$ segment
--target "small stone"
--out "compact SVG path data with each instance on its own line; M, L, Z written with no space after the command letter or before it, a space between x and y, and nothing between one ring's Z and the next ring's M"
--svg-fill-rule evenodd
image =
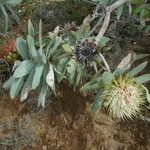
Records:
M43 145L42 148L42 150L47 150L47 146L45 145Z

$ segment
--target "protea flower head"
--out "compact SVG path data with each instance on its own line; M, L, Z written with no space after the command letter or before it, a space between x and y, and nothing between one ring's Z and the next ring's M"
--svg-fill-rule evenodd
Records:
M142 108L142 107L145 103L146 95L145 97L145 92L141 85L134 80L133 78L125 77L124 77L121 76L116 79L110 84L104 86L104 90L102 98L104 99L103 106L108 110L110 115L115 118L120 118L122 119L136 117L140 112Z
M86 64L86 65L90 63L92 60L93 62L93 59L96 53L96 45L93 41L89 41L87 38L86 40L82 41L78 44L75 45L73 49L73 52L75 57L78 62L82 64Z

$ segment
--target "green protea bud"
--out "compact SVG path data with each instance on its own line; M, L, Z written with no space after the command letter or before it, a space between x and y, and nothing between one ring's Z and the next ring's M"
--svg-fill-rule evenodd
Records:
M141 85L142 84L137 83L133 78L125 77L124 77L121 76L116 79L110 84L104 85L104 90L102 98L104 99L103 106L108 110L110 115L115 118L120 118L122 119L136 117L140 112L142 108L142 107L145 103L146 95L144 90Z

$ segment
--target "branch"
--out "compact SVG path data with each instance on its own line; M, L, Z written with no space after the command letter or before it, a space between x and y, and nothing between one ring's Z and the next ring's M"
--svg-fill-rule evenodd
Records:
M111 12L128 1L129 0L118 0L118 1L111 5L107 7L106 8L106 13L103 24L96 38L96 44L98 44L101 38L102 38L106 31L108 27L110 20ZM102 54L100 52L99 55L101 58L108 72L111 72L110 68L106 60ZM100 22L100 20L96 26L96 28L99 24ZM93 30L92 31L93 33Z
M105 66L107 71L110 72L111 72L110 68L106 60L102 54L100 52L99 55L103 62Z
M127 2L129 0L118 0L118 1L111 5L107 7L106 8L106 13L103 24L96 38L96 43L98 43L105 33L108 27L110 20L111 12L120 6Z

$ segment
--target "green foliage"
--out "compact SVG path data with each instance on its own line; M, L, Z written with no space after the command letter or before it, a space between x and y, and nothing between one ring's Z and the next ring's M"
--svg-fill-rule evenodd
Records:
M34 28L30 20L28 22L28 33L27 38L26 40L21 37L16 39L16 44L17 50L20 55L22 59L22 61L16 61L13 68L14 72L11 78L4 84L4 88L9 89L10 89L10 94L11 98L17 97L16 96L20 93L21 93L20 100L23 101L27 98L28 94L31 90L36 90L40 93L38 99L38 104L44 106L45 102L45 100L48 90L48 85L55 94L55 82L54 78L55 76L54 74L56 69L56 65L53 59L54 59L60 55L62 55L63 51L58 53L59 52L55 52L61 43L61 38L57 37L54 38L49 40L49 43L45 43L42 39L42 24L40 20L39 27L39 40L36 40L36 34L34 30Z
M122 118L126 117L131 118L134 116L137 116L137 114L134 114L134 107L136 108L135 109L139 110L136 105L135 103L133 107L132 105L132 110L130 114L130 106L126 105L126 106L121 101L119 98L115 103L115 101L119 96L119 91L120 91L122 86L123 88L126 84L126 87L131 86L135 87L135 93L141 93L140 99L135 98L137 102L138 103L138 101L143 105L142 103L145 103L145 98L149 103L150 101L150 95L148 89L142 84L150 81L150 74L146 74L139 76L137 75L146 67L147 63L148 62L144 62L139 65L128 72L126 71L130 69L131 65L128 65L128 68L127 64L132 62L128 60L130 55L129 55L123 59L116 69L113 74L109 72L104 72L103 74L98 76L87 83L80 88L81 92L86 93L90 92L94 90L97 94L97 95L93 104L91 109L94 114L102 108L106 108L110 114L111 116L116 117ZM122 105L122 110L121 109L119 114L117 112L119 108L119 105ZM134 60L138 60L135 58L141 58L146 56L139 56L135 57ZM121 112L124 109L126 109L125 107L129 107L127 112L124 110L124 112ZM117 92L117 89L120 85L120 90ZM116 108L116 105L118 105L118 109ZM132 93L132 89L130 92ZM112 97L112 101L110 100ZM122 117L120 114L122 113ZM116 91L117 93L116 92L116 96L115 93ZM140 108L140 105L138 104ZM140 90L139 92L137 91ZM113 102L114 99L114 104Z
M150 16L150 6L148 2L147 3L143 0L131 0L132 5L133 3L132 8L132 14L133 14L139 17L141 21L141 23L144 27L146 23L146 21Z
M8 30L9 24L9 13L17 23L19 23L19 19L15 12L13 11L12 7L14 7L21 3L23 1L21 0L0 0L0 18L2 21L3 22L4 22L3 27L4 31L1 31L6 34ZM4 20L3 19L4 17Z

